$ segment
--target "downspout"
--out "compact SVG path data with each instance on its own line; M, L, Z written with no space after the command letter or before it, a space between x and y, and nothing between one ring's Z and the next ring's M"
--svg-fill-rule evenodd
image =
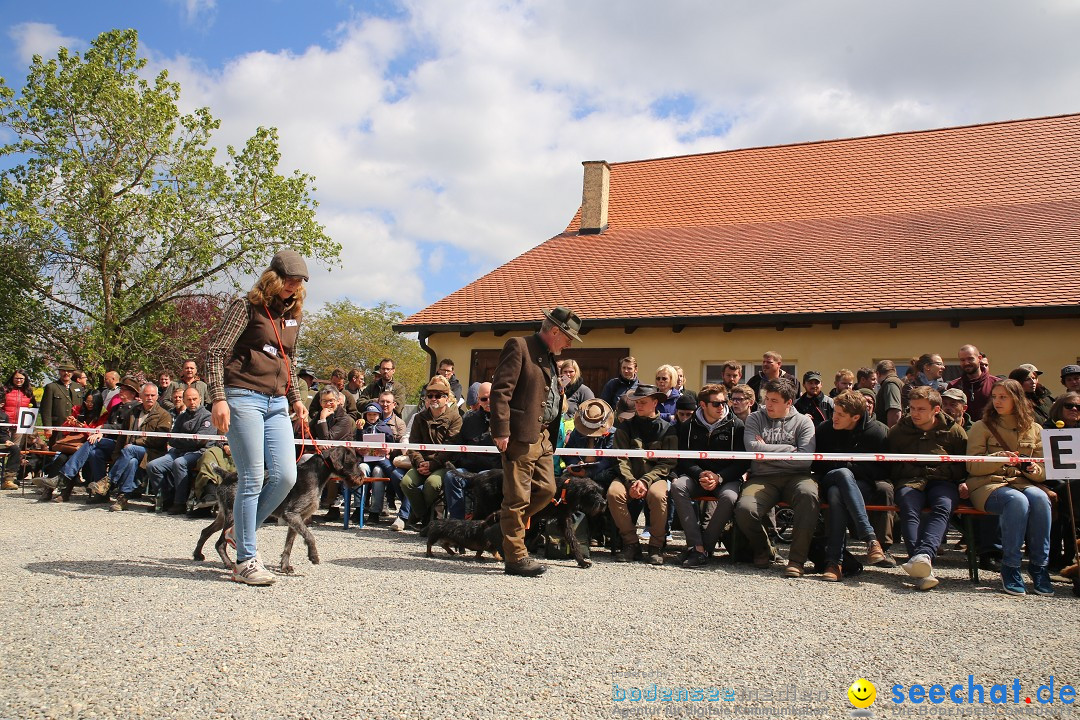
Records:
M429 378L433 377L436 373L438 360L434 350L427 345L427 340L431 333L421 331L418 334L418 341L421 348L430 357L428 377Z

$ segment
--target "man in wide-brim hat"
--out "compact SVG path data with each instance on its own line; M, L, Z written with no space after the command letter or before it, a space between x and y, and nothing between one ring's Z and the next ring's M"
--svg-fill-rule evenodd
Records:
M493 441L502 453L504 499L500 515L506 574L532 577L542 574L546 568L528 556L524 541L525 526L530 517L548 504L554 495L553 438L557 437L564 399L554 359L576 340L580 341L581 318L566 307L559 306L543 313L545 318L539 331L532 336L511 338L505 343L492 381L490 429Z

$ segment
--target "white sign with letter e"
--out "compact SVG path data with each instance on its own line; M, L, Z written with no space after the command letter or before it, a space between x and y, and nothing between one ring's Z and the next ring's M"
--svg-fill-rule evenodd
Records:
M37 408L24 407L19 410L16 423L17 425L16 432L19 434L27 434L32 433L36 424L38 412Z
M1045 459L1045 471L1047 479L1063 480L1080 479L1080 429L1042 429L1043 454Z

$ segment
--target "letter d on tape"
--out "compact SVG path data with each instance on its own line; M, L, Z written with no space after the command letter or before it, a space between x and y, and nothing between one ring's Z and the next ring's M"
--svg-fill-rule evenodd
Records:
M17 418L17 433L22 434L27 434L32 432L36 424L38 412L38 408L29 408L25 407L20 409Z

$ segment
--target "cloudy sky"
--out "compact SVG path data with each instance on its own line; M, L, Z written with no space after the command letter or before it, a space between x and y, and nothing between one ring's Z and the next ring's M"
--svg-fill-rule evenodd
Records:
M344 247L342 268L314 271L309 293L314 302L346 298L363 305L387 300L412 313L564 229L580 202L582 160L617 161L1080 112L1080 3L1070 0L907 2L827 1L463 0L345 2L340 0L116 0L28 2L0 0L0 75L19 88L32 54L53 55L59 45L81 50L100 32L123 26L139 30L142 52L182 84L184 109L207 105L222 122L220 143L241 144L261 124L280 128L284 170L300 169L316 177L319 219Z

